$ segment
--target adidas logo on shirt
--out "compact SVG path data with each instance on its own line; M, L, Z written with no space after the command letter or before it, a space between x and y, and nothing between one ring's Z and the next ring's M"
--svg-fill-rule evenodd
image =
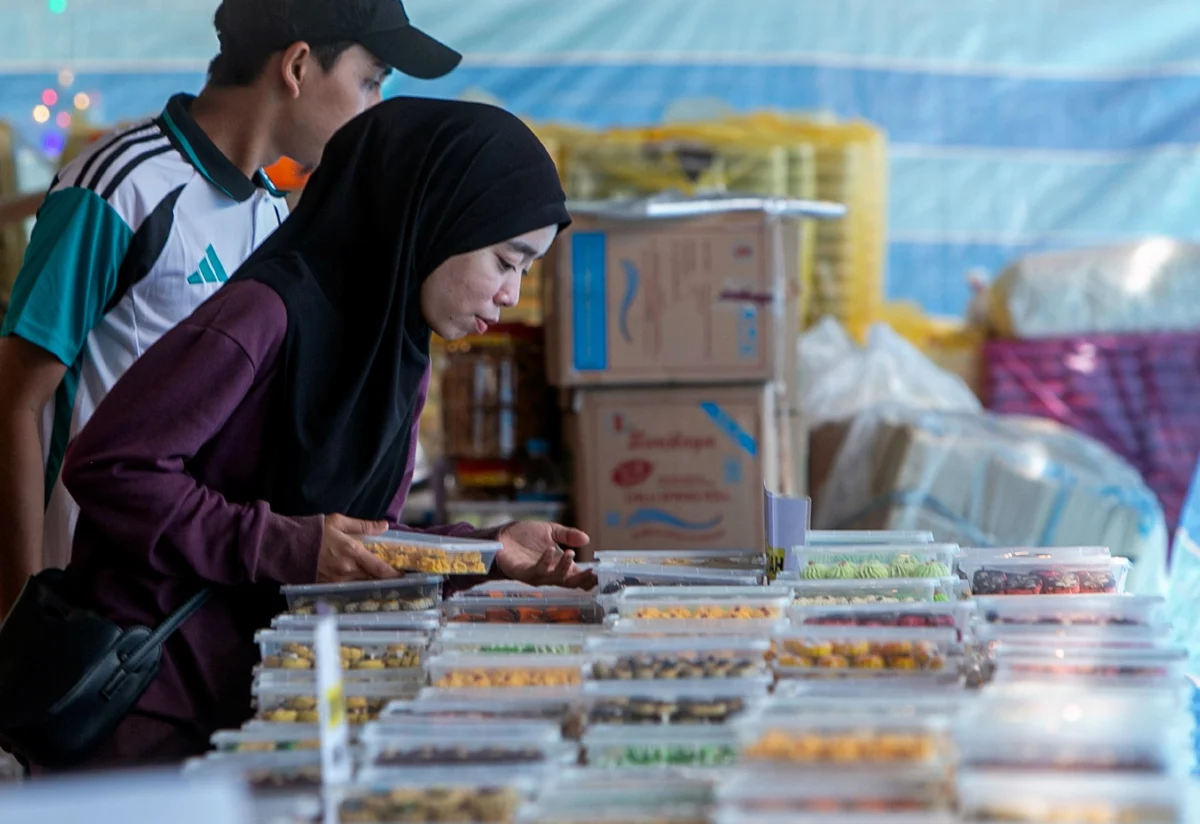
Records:
M205 257L199 262L197 271L193 272L187 279L188 284L195 285L225 283L229 278L213 246L209 245L206 250Z

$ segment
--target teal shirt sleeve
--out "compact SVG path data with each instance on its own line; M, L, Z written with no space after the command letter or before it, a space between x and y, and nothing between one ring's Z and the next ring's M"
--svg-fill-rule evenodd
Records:
M132 241L133 231L112 206L91 190L71 187L51 193L41 207L22 267L16 279L0 336L16 335L48 351L69 367L75 363L89 334L101 319L106 305L116 290L120 268Z

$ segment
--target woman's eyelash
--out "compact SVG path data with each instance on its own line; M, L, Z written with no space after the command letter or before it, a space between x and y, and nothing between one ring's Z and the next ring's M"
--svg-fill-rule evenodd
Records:
M497 259L503 271L507 272L511 271L515 271L517 267L513 265L506 260L499 256Z

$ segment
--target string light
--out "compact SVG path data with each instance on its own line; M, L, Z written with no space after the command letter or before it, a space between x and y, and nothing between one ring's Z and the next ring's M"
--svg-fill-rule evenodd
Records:
M41 98L43 104L48 107L52 107L56 105L58 101L58 93L53 89L47 89L43 91Z
M59 85L65 88L69 87L74 84L75 77L74 73L69 69L64 68L59 72L58 79Z
M88 109L91 103L89 95L85 93L81 92L74 95L74 104L75 108L82 111Z
M65 129L69 128L71 123L71 115L67 112L64 111L57 114L56 119L56 123L60 128Z
M35 121L40 124L44 124L48 122L50 118L50 111L45 105L37 105L33 111L33 117Z

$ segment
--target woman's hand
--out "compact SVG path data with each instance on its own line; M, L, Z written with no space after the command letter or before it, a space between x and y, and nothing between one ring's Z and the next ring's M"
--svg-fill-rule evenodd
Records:
M524 521L509 524L498 529L495 537L504 545L494 561L499 569L509 578L533 585L556 585L590 590L596 583L595 574L589 570L581 570L574 562L575 553L570 549L565 550L561 547L580 548L587 544L590 538L582 531L553 523Z
M384 521L364 521L337 514L325 516L322 544L318 560L317 583L337 583L351 581L391 578L397 577L398 573L389 565L365 549L360 541L362 537L380 534L387 530L388 524Z

